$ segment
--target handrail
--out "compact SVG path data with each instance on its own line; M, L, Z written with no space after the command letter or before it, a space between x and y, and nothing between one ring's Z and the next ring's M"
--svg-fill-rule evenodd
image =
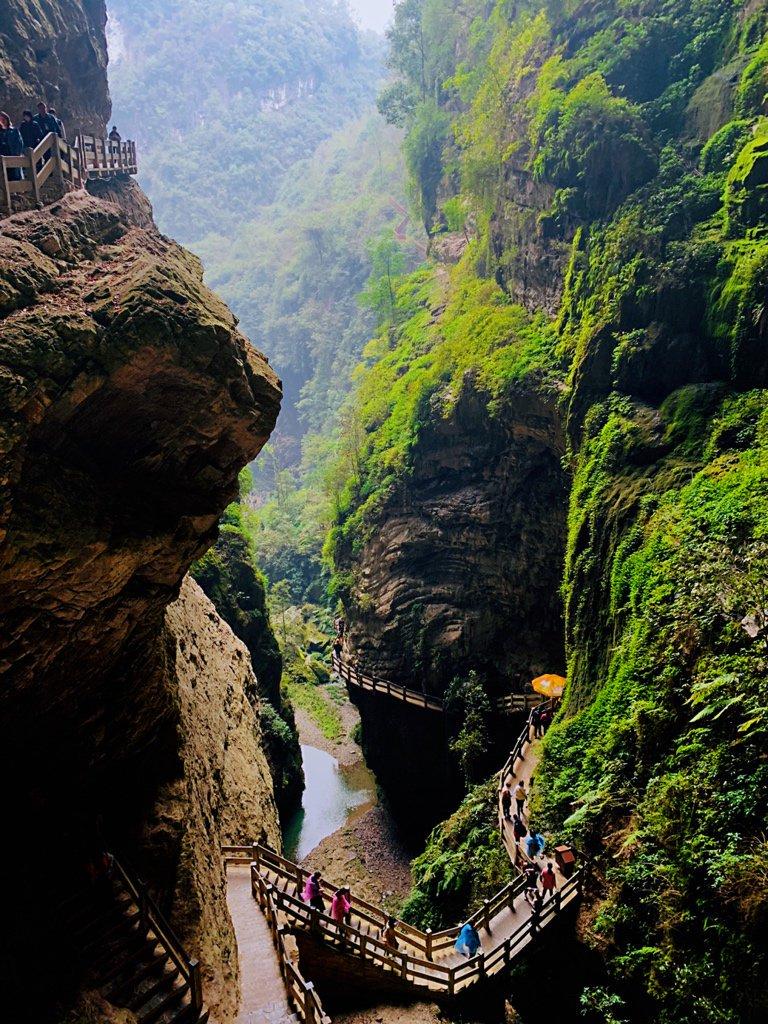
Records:
M56 133L50 132L33 148L27 148L22 156L0 156L0 210L4 205L7 216L13 212L13 195L31 194L35 205L41 207L45 198L41 188L52 176L56 186L55 193L48 201L58 199L70 186L74 189L83 189L90 178L112 177L118 174L138 174L138 164L135 141L127 140L118 142L79 133L72 144L60 138ZM9 171L14 171L16 180L9 178Z
M199 961L189 956L173 928L162 913L143 882L136 876L132 876L118 858L113 856L114 866L138 907L142 925L153 932L159 944L178 969L184 980L188 983L192 1009L201 1014L204 1008L200 967Z
M332 666L337 675L350 684L371 692L381 692L414 706L436 711L444 711L445 707L443 700L423 692L410 689L400 684L360 671L349 663L344 661L334 652L332 656Z

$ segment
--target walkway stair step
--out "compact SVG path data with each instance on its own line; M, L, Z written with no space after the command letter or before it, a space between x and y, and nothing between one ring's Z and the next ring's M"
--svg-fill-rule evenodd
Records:
M165 1013L174 1008L185 998L189 989L189 984L185 982L176 986L170 991L165 993L160 997L156 997L154 1001L141 1012L137 1014L138 1024L159 1024ZM169 1021L175 1019L170 1016Z
M136 968L140 975L138 980L140 981L145 968L152 968L166 964L165 957L156 952L158 945L158 939L145 939L134 952L128 954L122 963L117 965L110 971L98 976L99 987L109 987L114 992L118 987L123 988L131 983L132 975L128 974ZM148 957L152 957L150 963L144 963Z
M145 978L164 969L168 960L162 955L156 952L157 941L153 938L144 941L136 951L129 955L107 975L102 977L101 982L102 986L107 986L108 996L114 1002L128 997L130 991Z
M134 1012L138 1011L139 1009L157 996L161 992L169 991L175 984L179 976L179 971L176 966L171 970L163 969L160 977L148 984L146 988L140 989L136 995L128 1001L127 1008Z

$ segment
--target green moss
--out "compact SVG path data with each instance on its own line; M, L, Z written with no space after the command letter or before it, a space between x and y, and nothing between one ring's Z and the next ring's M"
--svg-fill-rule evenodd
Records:
M724 199L729 233L733 235L740 233L746 228L763 228L768 218L768 122L761 122L760 128L739 152L728 175Z
M750 135L751 122L743 119L731 120L724 125L707 141L702 150L700 160L700 168L705 173L726 171L730 168Z
M768 41L762 44L744 69L735 97L735 107L737 114L741 117L749 117L765 112L766 98L768 91Z

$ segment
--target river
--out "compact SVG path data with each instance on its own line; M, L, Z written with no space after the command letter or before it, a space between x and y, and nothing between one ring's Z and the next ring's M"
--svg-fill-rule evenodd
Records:
M286 856L293 860L300 861L323 840L348 823L355 813L362 814L376 804L375 778L362 761L351 765L340 765L337 759L325 751L307 744L302 744L301 749L306 785L301 806L284 828L284 845Z

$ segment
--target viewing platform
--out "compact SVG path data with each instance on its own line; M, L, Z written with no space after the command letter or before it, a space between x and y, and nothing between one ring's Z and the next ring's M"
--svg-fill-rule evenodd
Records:
M136 143L130 140L118 141L80 133L71 144L51 131L33 148L29 148L20 156L0 156L0 218L31 208L39 208L57 201L68 192L85 188L88 180L138 174Z

